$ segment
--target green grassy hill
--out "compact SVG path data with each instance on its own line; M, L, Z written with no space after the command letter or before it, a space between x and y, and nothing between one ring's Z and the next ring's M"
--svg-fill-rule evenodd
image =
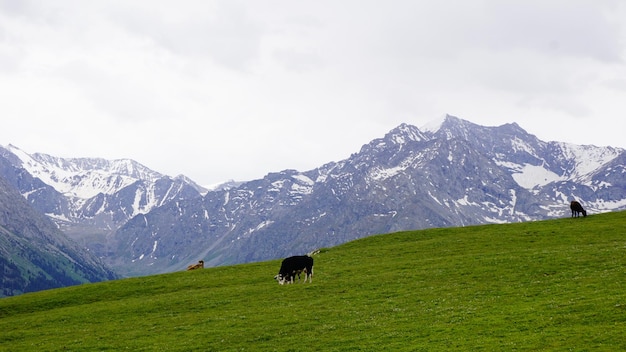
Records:
M0 351L66 351L388 351L482 350L489 351L534 350L618 351L626 348L626 211L573 219L569 218L538 222L413 231L371 237L322 251L316 256L313 283L280 286L273 280L281 261L274 261L88 284L0 299Z

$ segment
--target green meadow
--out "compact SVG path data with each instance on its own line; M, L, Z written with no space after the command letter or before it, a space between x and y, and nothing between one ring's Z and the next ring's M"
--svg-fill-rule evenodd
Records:
M280 267L280 260L88 284L0 299L0 351L424 351L626 351L626 212L614 212L573 219L567 218L535 222L410 231L376 236L321 250L315 257L313 283L280 286L272 279Z

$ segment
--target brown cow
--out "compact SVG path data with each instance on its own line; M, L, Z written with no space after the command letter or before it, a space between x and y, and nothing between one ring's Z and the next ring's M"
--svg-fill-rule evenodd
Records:
M187 271L198 269L203 269L204 267L204 262L205 261L201 260L196 264L190 265L187 267Z
M571 211L572 213L572 217L579 217L581 212L583 214L583 218L587 216L587 212L586 211L578 201L571 201L570 206Z

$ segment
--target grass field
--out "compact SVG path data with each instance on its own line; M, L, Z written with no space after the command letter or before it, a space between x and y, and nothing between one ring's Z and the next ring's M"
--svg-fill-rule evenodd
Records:
M313 283L280 286L273 280L281 261L273 261L89 284L0 299L0 351L388 351L530 351L543 350L566 351L625 351L626 345L626 212L616 212L573 219L415 231L376 236L321 251L315 258Z

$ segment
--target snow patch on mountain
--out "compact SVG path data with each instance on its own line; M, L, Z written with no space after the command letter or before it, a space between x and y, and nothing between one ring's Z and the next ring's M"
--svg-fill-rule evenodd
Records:
M519 165L518 171L512 174L513 179L522 187L530 190L538 186L543 186L556 181L562 180L563 178L551 171L547 169L542 165L538 166L527 164L523 165Z
M410 141L420 141L425 139L421 131L417 127L404 123L395 129L390 132L386 137L391 140L394 144L404 144Z
M622 151L616 148L608 147L598 147L590 145L577 145L561 142L554 142L561 150L564 156L575 161L575 165L572 170L568 170L573 178L588 174L596 170L605 165L620 155Z
M589 202L588 205L603 212L613 211L614 209L618 209L626 207L626 199L619 200L615 201L608 201L600 199L595 202Z
M310 194L314 191L312 186L307 184L305 185L294 183L291 187L292 192L296 194L300 194L305 195Z
M431 133L436 133L441 127L445 121L448 115L444 115L439 118L435 119L434 119L428 122L419 128L421 131Z
M514 151L518 152L520 151L525 152L535 157L538 157L533 147L529 145L530 144L526 141L518 137L515 137L515 138L511 140L511 146L513 150Z
M376 181L382 181L389 178L401 173L401 172L407 168L400 166L395 166L397 167L387 168L373 168L370 173L370 178Z
M310 186L314 185L315 181L305 175L299 174L297 175L293 175L292 177L300 182Z
M552 182L567 179L546 168L545 163L541 165L534 165L526 163L524 164L519 164L499 159L494 159L494 162L499 166L507 168L512 172L511 176L518 185L526 189L531 190L537 187L544 186ZM517 148L525 144L522 143L517 143Z
M249 229L245 234L245 236L249 236L249 235L273 224L275 222L271 220L267 220L260 223L254 228Z

